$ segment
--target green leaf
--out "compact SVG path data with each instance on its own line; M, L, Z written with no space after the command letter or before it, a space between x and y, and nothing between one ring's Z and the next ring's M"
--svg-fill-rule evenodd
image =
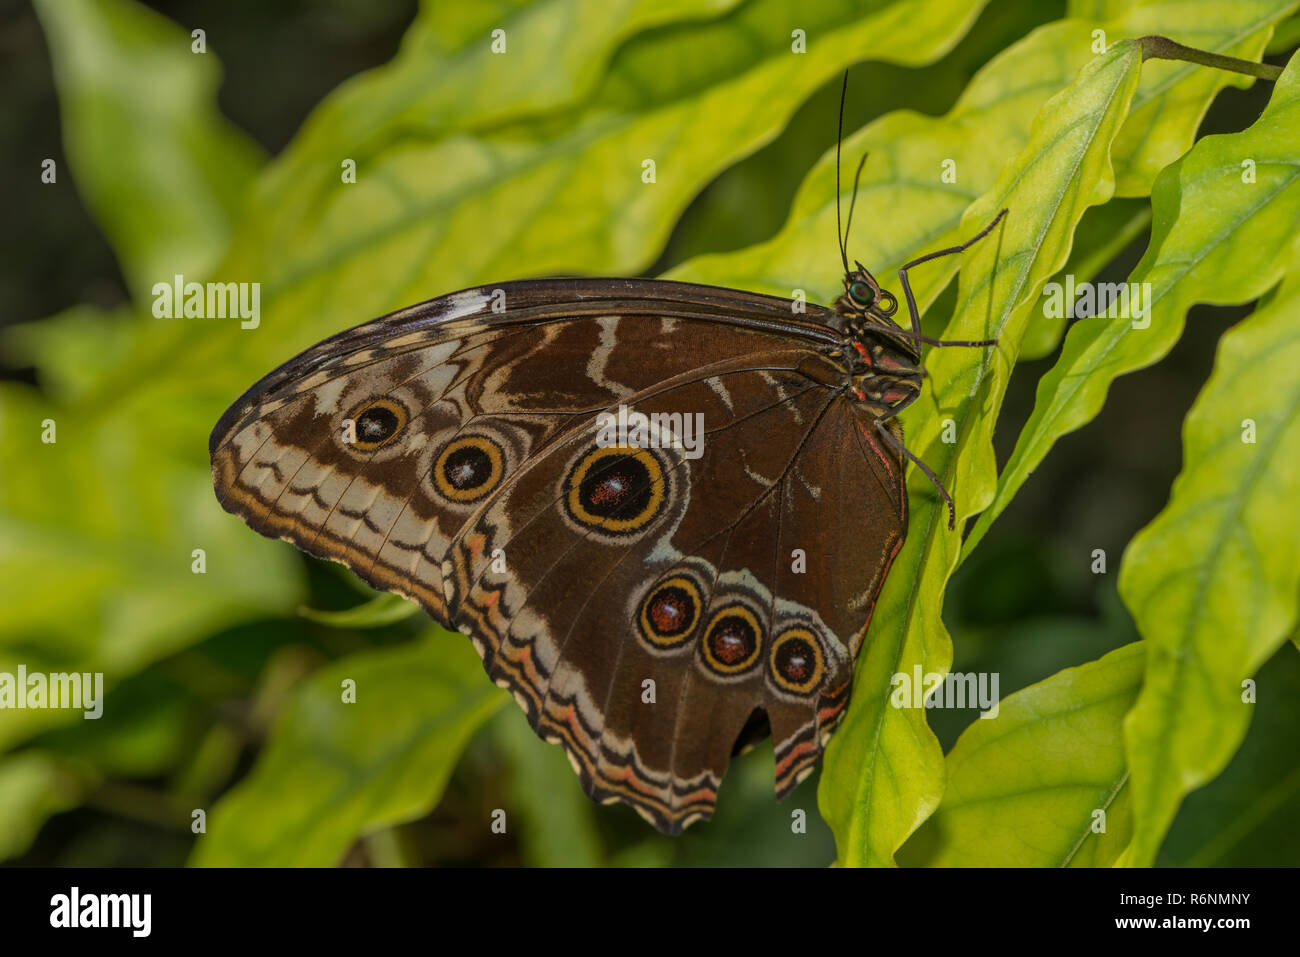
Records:
M995 350L945 349L927 357L936 412L924 401L908 421L909 443L952 491L961 517L978 510L992 495L995 480L991 430L1039 286L1065 262L1073 232L1086 207L1107 200L1112 190L1110 147L1138 84L1141 55L1135 43L1121 42L1088 64L1073 84L1042 107L1025 150L1002 173L994 188L965 213L962 233L971 237L1003 206L1015 211L1000 228L964 256L957 312L944 338L998 338ZM858 666L853 705L827 752L820 796L823 813L835 831L842 864L889 864L902 842L938 805L943 785L943 755L925 720L924 709L892 706L889 692L892 676L900 672L947 673L951 663L951 642L939 614L943 589L956 563L960 534L947 528L947 510L913 469L909 534L880 595L867 648ZM944 418L954 423L956 443L939 441Z
M937 813L914 838L918 844L932 843L933 851L924 862L929 866L1026 867L1111 866L1133 832L1121 724L1139 691L1145 654L1141 643L1132 643L1078 668L1070 668L1002 700L996 717L975 719L946 757L948 787ZM1096 832L1098 810L1105 812L1104 831Z
M281 204L287 194L306 193L338 180L339 162L323 164L321 157L351 158L362 166L387 146L395 130L407 134L425 129L442 136L497 127L522 118L560 112L581 102L604 76L613 53L625 40L643 31L717 16L737 6L741 0L556 0L476 0L472 2L426 3L409 29L397 56L388 65L351 79L317 107L261 186ZM312 182L301 190L304 178Z
M1064 284L1066 275L1073 276L1076 283L1093 281L1109 263L1133 242L1145 233L1151 222L1150 204L1144 199L1115 199L1103 205L1088 209L1076 230L1070 257L1064 266L1052 280ZM1050 354L1060 343L1068 321L1063 311L1058 318L1042 313L1036 314L1027 329L1021 344L1020 357L1024 360L1038 359Z
M1159 172L1188 150L1212 99L1226 86L1247 87L1255 81L1250 77L1182 62L1150 60L1143 68L1143 99L1135 104L1115 143L1116 167L1116 196L1146 196ZM1229 5L1217 0L1180 0L1173 4L1136 4L1123 20L1124 36L1163 35L1194 48L1256 61L1262 54L1277 24L1300 6L1295 0L1234 0Z
M221 71L214 53L193 54L189 33L140 4L124 0L35 0L50 48L63 123L63 145L79 191L115 249L135 302L147 303L153 283L170 280L176 272L198 279L224 251L243 192L263 160L259 148L218 113L215 100Z
M103 699L101 717L85 721L79 712L69 721L33 742L34 747L77 763L105 776L152 778L163 777L180 761L190 756L195 745L196 730L214 707L214 702L198 702L177 684L174 677L164 677L147 672L121 684Z
M1275 21L1296 5L1290 0L1235 5L1198 24L1194 38L1186 34L1186 0L1146 3L1112 21L1069 20L1043 26L1008 48L979 70L948 115L933 118L902 110L882 116L843 142L844 156L855 158L868 151L849 250L880 276L916 256L960 241L958 225L967 206L992 186L1004 165L1024 147L1034 115L1050 96L1065 88L1091 59L1096 29L1113 38L1156 32L1195 40L1200 47L1220 52L1239 49L1246 40L1264 42ZM701 256L665 273L669 278L728 285L785 296L800 288L815 300L830 302L841 290L842 273L835 244L835 201L833 147L802 183L785 227L770 240L741 251ZM1167 135L1189 142L1213 93L1205 88L1188 89L1195 72L1167 74L1151 81L1145 70L1132 104ZM927 264L911 278L923 312L957 273L956 261L942 260ZM1166 137L1153 135L1149 146L1128 137L1112 149L1112 163L1119 176L1132 164L1148 162L1142 149L1155 149ZM1059 330L1032 333L1030 358L1047 354L1059 339ZM947 183L940 177L946 160L951 160L957 182ZM1135 235L1139 224L1116 221L1114 229ZM1168 120L1161 119L1161 110L1175 103L1181 108ZM1159 153L1171 160L1180 150L1164 149ZM840 202L848 203L848 183Z
M739 250L774 237L790 215L792 202L806 175L833 142L838 123L841 85L831 80L802 105L775 141L724 171L694 199L673 229L669 243L658 259L663 269L709 253ZM908 111L938 117L950 110L982 67L1028 34L1055 19L1060 0L1047 4L1004 5L979 17L969 32L938 62L920 66L905 66L876 61L861 62L846 70L848 83L844 122L850 131L891 111ZM856 164L857 154L846 155L845 164ZM825 236L813 237L820 247Z
M1275 34L1267 48L1267 53L1271 55L1292 51L1300 44L1300 17L1292 17L1279 25Z
M157 349L186 370L189 388L199 388L219 368L223 385L235 374L255 378L290 353L338 330L391 309L478 282L564 272L629 274L650 264L684 207L719 171L772 139L807 96L858 58L917 64L935 59L956 42L982 8L984 0L888 0L863 8L850 0L836 0L811 7L799 25L809 36L808 54L793 54L789 13L784 0L756 0L715 21L666 27L635 36L620 48L607 73L578 109L469 131L448 131L435 121L387 129L370 153L358 157L356 184L339 182L337 155L312 152L300 161L327 164L334 174L290 177L275 163L260 185L222 276L261 279L264 326L253 336L231 325L184 330ZM655 164L654 182L642 181L647 159ZM344 98L357 111L372 106ZM427 43L416 33L406 43ZM333 112L333 96L320 109Z
M26 751L0 760L0 861L20 855L28 849L44 822L52 815L77 805L87 782L86 777L67 762L38 751Z
M0 330L0 345L4 351L4 365L14 368L29 366L39 368L41 392L61 403L71 403L89 391L103 378L105 368L126 360L137 346L139 325L130 306L107 310L88 305L79 305L35 322L25 323Z
M1111 150L1116 174L1115 197L1142 197L1149 194L1156 175L1187 150L1213 98L1227 85L1245 87L1254 82L1250 78L1180 62L1156 61L1146 63L1134 105ZM1214 0L1179 0L1168 4L1096 3L1071 4L1071 16L1102 16L1107 9L1115 19L1099 28L1107 38L1160 34L1204 50L1251 60L1258 59L1279 21L1298 6L1293 0L1250 0L1226 5ZM1075 239L1076 247L1062 272L1072 274L1076 281L1091 281L1109 260L1144 232L1151 219L1147 203L1113 201L1086 216ZM1027 331L1021 352L1027 360L1050 354L1060 342L1067 319L1040 313Z
M1249 731L1241 747L1224 772L1204 788L1188 795L1161 849L1157 866L1220 867L1261 866L1293 867L1300 858L1300 767L1294 759L1300 751L1300 657L1292 646L1280 648L1257 675L1259 694Z
M252 773L218 803L209 818L209 832L199 840L191 863L202 866L330 866L336 864L355 838L424 815L437 803L464 746L474 731L508 699L484 678L481 662L467 641L436 628L423 639L397 647L352 655L325 668L299 687L278 722ZM342 701L346 681L355 682L355 704Z
M1016 43L979 71L946 117L931 117L899 110L879 118L845 140L842 149L847 158L870 154L862 176L850 245L851 253L880 275L923 252L955 242L961 217L970 203L993 184L1001 168L1026 143L1034 114L1085 63L1087 30L1084 24L1051 24ZM833 142L801 185L786 224L771 240L740 251L700 256L665 273L669 278L725 285L785 296L802 289L812 299L830 303L842 290L842 269L835 244L837 200L847 207L850 183L843 183L843 195L836 197ZM939 261L916 274L913 285L923 309L950 280L957 268ZM945 160L954 164L956 183L942 182ZM882 221L889 223L889 229L871 228Z
M167 462L143 438L149 423L110 419L97 429L23 385L0 385L0 443L6 450L5 476L0 485L0 578L9 583L5 614L0 623L0 671L24 661L31 670L103 671L109 686L146 665L228 625L296 606L302 586L302 568L289 551L274 546L249 548L250 533L224 513L213 499L209 470L202 464ZM44 710L9 713L0 724L0 748L37 730L70 720L66 711ZM153 409L154 423L183 412L175 407ZM57 442L41 441L51 420Z
M1134 5L1135 0L1069 0L1067 7L1069 16L1073 17L1099 20L1118 17Z
M376 628L407 619L420 611L419 606L399 595L393 594L381 594L369 601L351 608L333 611L315 609L304 606L299 608L299 614L306 619L337 628Z
M1131 543L1122 560L1118 587L1150 650L1142 693L1125 723L1136 827L1127 863L1149 867L1185 793L1217 776L1238 748L1246 732L1254 702L1243 690L1248 678L1287 640L1296 625L1300 575L1300 515L1293 506L1300 492L1300 294L1300 245L1293 245L1292 271L1272 301L1223 336L1211 376L1184 425L1184 467L1174 484L1169 504ZM1300 172L1293 146L1289 151L1290 178ZM1262 238L1243 237L1256 251Z
M518 836L522 863L531 867L550 867L599 866L603 863L601 844L595 821L595 805L583 792L570 764L561 748L541 745L520 709L507 706L492 723L493 738L509 760L510 830Z
M213 503L198 417L185 391L114 418L114 396L78 406L107 373L149 338L125 309L105 313L86 307L6 335L6 347L38 366L42 392L13 382L0 385L0 440L6 449L5 481L0 484L0 574L13 590L0 631L0 663L104 671L110 685L146 664L235 621L291 606L301 589L301 569L288 555L275 548L247 549L237 562L228 560L248 539ZM152 283L178 272L201 273L226 246L238 200L260 162L258 151L216 112L215 97L219 68L213 54L191 54L189 34L143 6L121 0L71 0L37 3L55 64L67 154L80 191L111 240L137 301L147 301ZM0 721L0 748L69 718L59 711L26 711ZM158 437L181 420L190 429L179 462L165 459ZM204 549L207 571L195 572L194 549ZM49 422L56 441L46 442Z
M1300 134L1300 71L1294 59L1275 89L1268 108L1255 124L1243 133L1206 137L1158 178L1153 194L1153 229L1150 247L1127 281L1151 284L1144 297L1150 327L1134 328L1129 319L1100 316L1080 319L1071 326L1057 363L1039 382L1034 408L999 479L997 496L975 525L962 550L968 555L1059 438L1087 424L1100 410L1111 382L1118 376L1153 364L1167 353L1182 334L1186 312L1196 302L1233 303L1250 301L1274 285L1283 273L1288 241L1300 221L1300 169L1293 146ZM1256 182L1244 182L1243 161L1254 163Z

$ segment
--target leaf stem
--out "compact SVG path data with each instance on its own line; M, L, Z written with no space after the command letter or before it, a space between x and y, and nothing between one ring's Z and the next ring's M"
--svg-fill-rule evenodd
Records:
M1180 60L1214 68L1239 73L1274 82L1279 79L1283 71L1281 67L1209 52L1186 46L1161 35L1146 35L1137 41L1141 47L1143 61L1151 59Z

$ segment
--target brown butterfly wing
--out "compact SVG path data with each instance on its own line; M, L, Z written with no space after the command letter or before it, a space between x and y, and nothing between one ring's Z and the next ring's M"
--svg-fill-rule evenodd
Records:
M626 288L561 281L504 285L509 311L484 318L490 290L471 290L368 324L312 348L253 387L217 424L211 444L217 497L256 529L347 565L372 584L416 599L436 620L469 634L494 680L512 689L541 737L563 743L589 795L628 802L662 830L673 832L710 814L734 744L768 723L776 745L779 795L809 772L848 700L852 664L881 581L903 536L906 506L898 457L878 440L871 415L846 397L834 367L814 351L821 333L789 320L785 301L670 283L627 283ZM595 444L595 415L624 402L644 412L703 413L708 433L699 460L674 449L602 450ZM625 501L609 497L609 476L621 468ZM582 485L573 479L584 458L597 453ZM582 508L583 489L606 496ZM672 618L694 602L694 622Z
M564 745L589 794L600 800L624 800L670 834L710 814L733 749L747 728L769 724L776 747L778 794L783 795L809 773L848 701L853 663L882 576L902 540L906 514L899 462L878 440L871 419L819 374L807 352L768 353L757 369L752 356L702 378L695 372L628 399L629 406L648 415L689 409L702 412L708 425L703 457L691 461L680 450L612 450L599 445L595 425L579 430L533 459L451 545L457 574L449 597L454 625L474 637L493 680L512 689L539 736ZM628 505L603 517L582 508L584 487L572 478L586 466L633 456L648 460L616 476ZM599 518L625 528L613 532Z

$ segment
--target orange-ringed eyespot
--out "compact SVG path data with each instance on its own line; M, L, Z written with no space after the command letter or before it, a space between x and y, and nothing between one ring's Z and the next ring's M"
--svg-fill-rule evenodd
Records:
M700 616L701 610L700 592L694 581L687 577L678 575L669 578L654 587L642 602L639 614L639 625L642 636L653 646L660 649L668 649L680 646L688 640Z
M793 627L780 634L773 643L769 658L770 674L779 689L795 695L808 695L817 690L822 682L825 672L824 654L820 643L812 631L804 627Z
M721 608L712 616L700 642L701 656L709 670L725 678L745 673L759 660L762 642L762 628L755 614L743 605L735 604Z
M592 449L576 463L565 480L565 501L569 515L580 524L614 534L630 534L642 530L660 511L665 498L665 482L663 470L657 458L649 450L610 447Z
M400 433L407 423L409 417L405 408L401 403L389 398L378 398L365 403L349 416L353 424L356 439L348 444L361 451L371 451L389 443Z
M470 503L485 497L500 483L504 469L504 456L500 447L486 436L466 435L451 441L437 457L432 472L433 481L439 494L453 502Z

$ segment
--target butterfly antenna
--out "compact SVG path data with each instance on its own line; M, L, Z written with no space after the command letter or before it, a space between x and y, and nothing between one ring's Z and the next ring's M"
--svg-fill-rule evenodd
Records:
M860 178L870 152L864 152L855 172L851 197L850 207L845 225L843 251L847 262L846 248L848 237L851 231L851 225L853 217Z
M843 76L839 111L836 150L836 195L837 237L840 247L844 271L846 275L850 272L847 256L846 235L841 227L841 184L840 180L841 150L843 135L843 128L848 76L847 68Z

